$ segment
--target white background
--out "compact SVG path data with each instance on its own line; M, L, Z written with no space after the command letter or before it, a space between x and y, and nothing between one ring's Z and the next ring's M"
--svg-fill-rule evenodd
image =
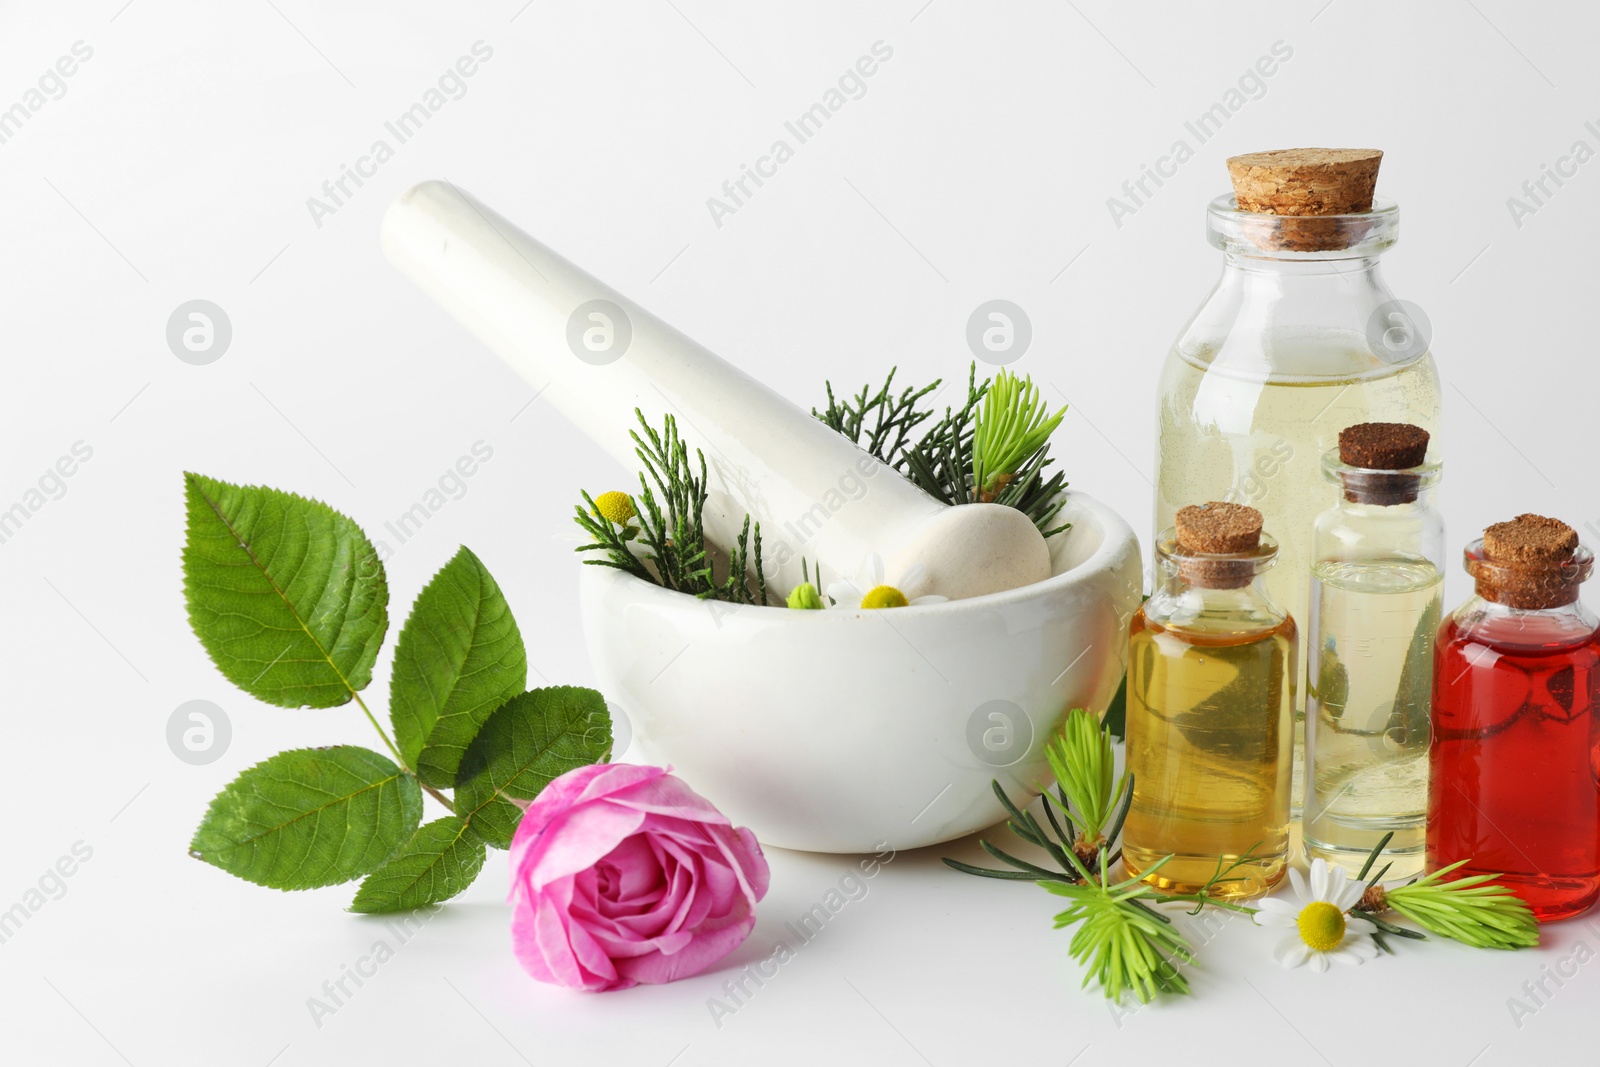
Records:
M528 643L532 680L591 682L575 623L572 500L623 484L624 475L383 261L376 230L387 202L418 179L445 176L801 404L819 403L824 377L855 387L897 364L910 382L965 374L967 315L995 296L1024 306L1036 333L1021 367L1072 403L1055 448L1074 486L1107 501L1148 532L1155 375L1171 338L1208 289L1220 264L1203 237L1203 204L1225 188L1228 154L1297 144L1385 148L1379 191L1402 204L1404 238L1385 263L1392 287L1431 315L1445 392L1443 502L1456 548L1486 524L1529 509L1600 528L1594 461L1594 237L1600 217L1600 162L1587 164L1518 228L1505 201L1600 122L1592 8L1482 0L1441 3L1073 4L916 0L759 5L703 0L314 4L308 0L107 0L0 6L0 108L12 105L80 39L94 55L0 150L0 301L5 323L0 508L11 506L80 439L94 454L0 551L0 647L6 672L0 910L12 905L79 840L94 854L0 951L0 1058L8 1063L288 1065L374 1061L387 1052L411 1062L701 1064L745 1062L951 1064L1015 1057L1056 1065L1132 1054L1175 1062L1524 1063L1592 1056L1599 965L1587 962L1518 1026L1506 1002L1563 959L1594 956L1600 921L1549 927L1540 951L1497 955L1434 942L1350 971L1277 971L1268 935L1236 923L1201 950L1192 996L1120 1018L1083 993L1044 892L947 873L935 850L901 856L720 1029L706 1001L836 883L850 859L771 852L773 883L754 936L723 969L670 986L592 997L534 984L510 956L504 854L319 1028L305 1002L391 932L342 910L351 888L279 895L186 858L185 843L211 795L241 769L287 746L373 740L358 710L288 711L255 704L219 677L188 630L180 592L183 469L322 497L380 533L480 439L494 458L389 561L394 629L415 592L461 542L473 546L505 586ZM880 39L894 50L867 87L720 228L705 204ZM1118 228L1105 203L1280 40L1294 53L1194 159ZM336 213L315 224L305 204L480 39L494 57ZM193 297L216 301L232 319L232 347L209 367L180 363L164 342L168 314ZM203 768L179 762L164 740L168 715L189 699L215 700L232 720L232 748ZM829 700L826 664L804 664L796 673ZM369 696L385 702L388 650Z

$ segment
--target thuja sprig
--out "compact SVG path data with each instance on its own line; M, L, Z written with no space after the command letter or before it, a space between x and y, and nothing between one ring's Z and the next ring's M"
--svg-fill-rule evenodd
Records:
M666 588L702 598L752 604L767 604L760 526L746 516L743 528L728 552L727 573L720 582L715 578L711 551L704 534L703 513L708 493L704 453L696 449L693 462L672 415L665 416L660 432L649 424L641 411L635 411L641 429L630 432L643 468L639 475L640 491L636 498L613 492L594 498L582 491L583 504L576 507L575 521L591 538L575 550L599 555L583 562L617 569ZM629 501L623 509L615 497Z
M892 389L896 368L891 370L884 384L876 391L865 385L859 393L842 401L836 398L831 382L825 382L828 402L824 411L811 410L814 416L884 462L892 463L891 457L902 456L909 444L911 432L933 415L932 410L918 410L918 402L938 389L940 379L920 388L908 387L896 392Z
M1498 875L1485 874L1453 879L1447 877L1470 860L1461 860L1397 887L1385 889L1380 883L1387 866L1371 879L1356 910L1380 928L1374 938L1385 951L1391 951L1379 934L1394 934L1420 939L1424 936L1379 918L1386 911L1393 911L1434 933L1475 947L1509 949L1535 946L1539 941L1538 924L1527 904L1503 886L1492 883ZM1381 850L1387 845L1392 833L1377 844L1360 874L1365 877Z

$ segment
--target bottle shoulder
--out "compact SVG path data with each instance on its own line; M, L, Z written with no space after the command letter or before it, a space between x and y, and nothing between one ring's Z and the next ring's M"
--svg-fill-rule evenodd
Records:
M1189 378L1213 377L1255 384L1342 386L1401 380L1413 390L1437 396L1441 383L1431 349L1407 361L1390 361L1373 355L1363 336L1345 331L1307 331L1289 336L1265 337L1234 332L1220 339L1181 336L1169 350L1163 369L1163 383Z
M1462 652L1471 659L1477 656L1467 646L1478 646L1499 654L1527 656L1565 655L1587 651L1600 662L1600 620L1579 602L1558 609L1536 610L1515 610L1474 596L1451 613L1440 628L1439 642L1443 648Z
M1277 638L1293 644L1298 635L1294 619L1263 598L1257 597L1244 601L1222 598L1208 599L1197 589L1176 596L1153 595L1135 615L1129 630L1133 640L1170 638L1195 646L1230 646Z

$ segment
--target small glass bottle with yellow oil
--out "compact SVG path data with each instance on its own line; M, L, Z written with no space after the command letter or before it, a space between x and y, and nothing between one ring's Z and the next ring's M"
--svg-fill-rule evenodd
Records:
M1133 778L1133 797L1123 831L1123 858L1129 873L1169 893L1193 893L1223 871L1209 891L1222 898L1240 898L1264 893L1282 878L1287 860L1296 685L1296 625L1290 616L1268 598L1261 577L1278 558L1277 542L1262 532L1262 513L1245 505L1214 502L1182 508L1156 546L1157 588L1131 623L1128 661L1126 761Z

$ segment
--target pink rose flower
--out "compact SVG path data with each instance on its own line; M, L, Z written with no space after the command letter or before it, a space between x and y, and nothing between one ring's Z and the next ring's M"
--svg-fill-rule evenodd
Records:
M573 770L552 781L528 807L511 844L513 944L522 966L539 981L591 991L622 989L641 983L664 983L701 972L741 944L754 928L754 906L768 891L769 867L751 830L735 827L712 805L662 768L602 763Z

